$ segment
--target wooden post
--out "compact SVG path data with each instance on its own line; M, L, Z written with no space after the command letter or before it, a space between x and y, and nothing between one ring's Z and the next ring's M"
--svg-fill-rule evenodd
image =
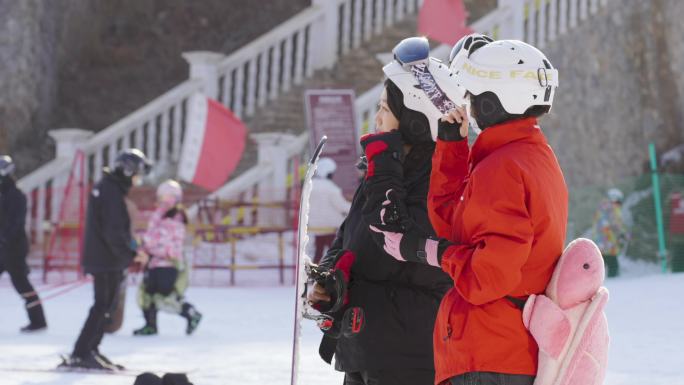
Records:
M283 234L282 230L278 232L278 245L279 267L279 281L281 285L284 284L284 247Z
M235 285L236 260L236 238L233 233L229 231L228 235L229 235L230 239L231 249L231 266L230 271L231 269L230 278L230 285L233 286Z

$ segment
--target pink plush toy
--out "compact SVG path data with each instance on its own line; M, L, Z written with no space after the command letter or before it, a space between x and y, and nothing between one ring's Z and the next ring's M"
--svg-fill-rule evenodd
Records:
M527 301L523 313L523 322L539 345L539 364L535 385L599 385L603 383L606 371L609 342L608 326L604 311L608 298L608 290L601 286L604 279L604 264L600 251L591 240L580 238L570 243L565 250L559 260L546 291L546 295L531 295Z

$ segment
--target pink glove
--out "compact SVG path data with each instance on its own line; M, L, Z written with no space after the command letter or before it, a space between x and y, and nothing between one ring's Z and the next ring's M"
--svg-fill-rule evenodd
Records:
M397 260L404 262L409 261L413 262L426 263L436 267L440 267L440 263L438 255L438 251L439 241L432 239L421 238L413 234L405 234L386 231L381 230L370 224L370 230L383 234L385 243L383 247L386 252Z

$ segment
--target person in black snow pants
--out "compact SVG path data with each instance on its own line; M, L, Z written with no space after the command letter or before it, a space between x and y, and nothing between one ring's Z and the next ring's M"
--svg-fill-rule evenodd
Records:
M15 165L10 156L4 155L0 157L0 276L5 270L9 274L12 284L17 292L24 300L29 319L29 324L21 328L21 332L28 333L46 329L47 325L40 299L28 279L29 270L26 260L29 249L29 245L25 230L25 220L27 213L27 198L17 187L13 176Z
M149 173L150 165L144 153L136 149L129 149L121 152L115 160L113 170L105 169L103 178L94 186L89 197L86 220L82 263L83 271L93 276L94 302L75 345L72 355L60 365L60 367L94 369L113 371L124 367L112 363L109 359L100 353L98 348L103 336L106 316L117 299L120 285L125 271L134 259L144 264L147 256L144 252L137 252L135 243L131 235L131 225L125 201L125 197L132 186L141 184L143 174Z
M333 315L335 325L325 332L319 351L324 360L330 363L334 354L336 370L345 372L344 385L432 385L435 378L432 343L434 322L442 296L453 286L451 279L439 269L415 263L401 265L382 249L382 238L369 229L369 220L378 218L388 190L393 190L405 205L407 213L417 225L429 233L434 233L428 217L426 202L438 120L443 115L418 85L416 78L396 60L382 68L387 78L375 118L376 133L364 136L361 140L365 155L366 174L355 194L349 213L337 232L336 239L317 267L318 271L343 271L342 277L348 278L344 285L315 284L307 294L308 300L318 309L326 313L326 304L340 302L345 305ZM450 75L447 67L429 57L431 77L451 99L459 102L464 94L444 80ZM333 288L347 286L345 292L335 292ZM420 39L420 47L427 46L427 40Z

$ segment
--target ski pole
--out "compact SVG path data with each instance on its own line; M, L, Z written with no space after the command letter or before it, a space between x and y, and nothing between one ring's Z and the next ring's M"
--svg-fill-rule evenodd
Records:
M69 284L65 284L63 288L54 292L51 294L41 299L38 299L28 303L26 306L27 309L40 305L49 300L60 296L81 286L88 282L88 278L82 278Z
M36 292L41 293L45 293L54 291L66 286L70 286L81 279L77 279L75 280L65 282L48 284L44 285L41 287L36 287Z

